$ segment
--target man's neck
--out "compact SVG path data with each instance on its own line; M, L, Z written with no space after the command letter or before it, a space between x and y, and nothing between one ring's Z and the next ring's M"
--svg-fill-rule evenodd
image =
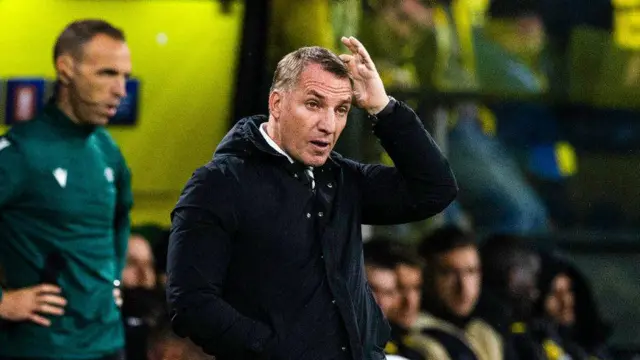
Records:
M62 113L67 116L70 120L76 124L81 124L77 116L74 111L70 101L68 95L64 89L60 88L60 93L56 95L55 104Z

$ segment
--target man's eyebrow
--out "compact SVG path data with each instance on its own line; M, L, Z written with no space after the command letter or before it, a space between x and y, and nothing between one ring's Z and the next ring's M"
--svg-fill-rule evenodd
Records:
M309 90L307 93L307 94L312 95L319 98L319 99L324 100L327 98L323 95L314 90Z
M348 98L343 99L340 103L342 105L350 105L352 102L353 97L351 96Z

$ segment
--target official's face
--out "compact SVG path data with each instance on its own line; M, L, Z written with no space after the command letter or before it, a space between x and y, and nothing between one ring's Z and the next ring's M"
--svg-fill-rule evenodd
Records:
M81 58L70 60L72 64L68 68L68 77L69 101L78 120L84 123L96 125L105 125L115 114L122 98L126 96L126 81L129 76L132 67L129 49L125 42L100 34L84 45Z
M309 64L301 73L297 83L288 91L277 90L272 92L270 102L270 114L275 120L275 142L294 159L308 166L320 166L325 163L345 126L353 95L352 87L349 78L340 78L333 74L324 70L317 64Z

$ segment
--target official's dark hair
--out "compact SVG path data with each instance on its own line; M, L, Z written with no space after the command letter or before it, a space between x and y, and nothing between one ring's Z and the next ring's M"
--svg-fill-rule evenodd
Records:
M97 19L87 19L76 21L68 25L59 36L55 44L53 57L54 61L60 56L64 54L69 54L76 58L81 58L82 54L83 46L90 41L96 36L101 34L106 35L116 40L125 41L125 37L123 31L115 27L106 21Z
M316 46L313 47L304 47L294 51L286 55L278 62L270 91L279 90L290 90L297 82L301 74L305 67L311 64L320 64L324 70L333 74L340 78L351 79L348 68L344 62L335 54L327 49Z
M423 239L418 247L418 254L424 259L428 259L434 256L439 255L458 248L471 245L475 246L477 245L474 234L465 231L455 226L445 226L438 229Z

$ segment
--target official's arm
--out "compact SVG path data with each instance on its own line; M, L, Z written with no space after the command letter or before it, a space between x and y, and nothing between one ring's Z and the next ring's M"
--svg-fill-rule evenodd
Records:
M22 155L14 144L5 137L0 137L0 214L3 208L19 195L23 190L23 186L26 176L25 165L25 161ZM0 305L2 302L3 292L0 286Z
M273 331L265 324L242 315L222 298L226 274L231 254L231 244L239 224L237 207L239 187L235 179L229 177L212 164L197 170L187 184L172 214L172 226L168 254L168 298L174 331L181 336L188 336L208 353L226 358L258 358L258 354L267 352Z
M120 164L117 170L116 178L117 200L114 226L115 236L116 270L116 276L119 281L121 274L126 262L126 255L128 243L128 239L130 234L130 211L133 205L133 198L131 186L131 174L124 158L120 153Z

